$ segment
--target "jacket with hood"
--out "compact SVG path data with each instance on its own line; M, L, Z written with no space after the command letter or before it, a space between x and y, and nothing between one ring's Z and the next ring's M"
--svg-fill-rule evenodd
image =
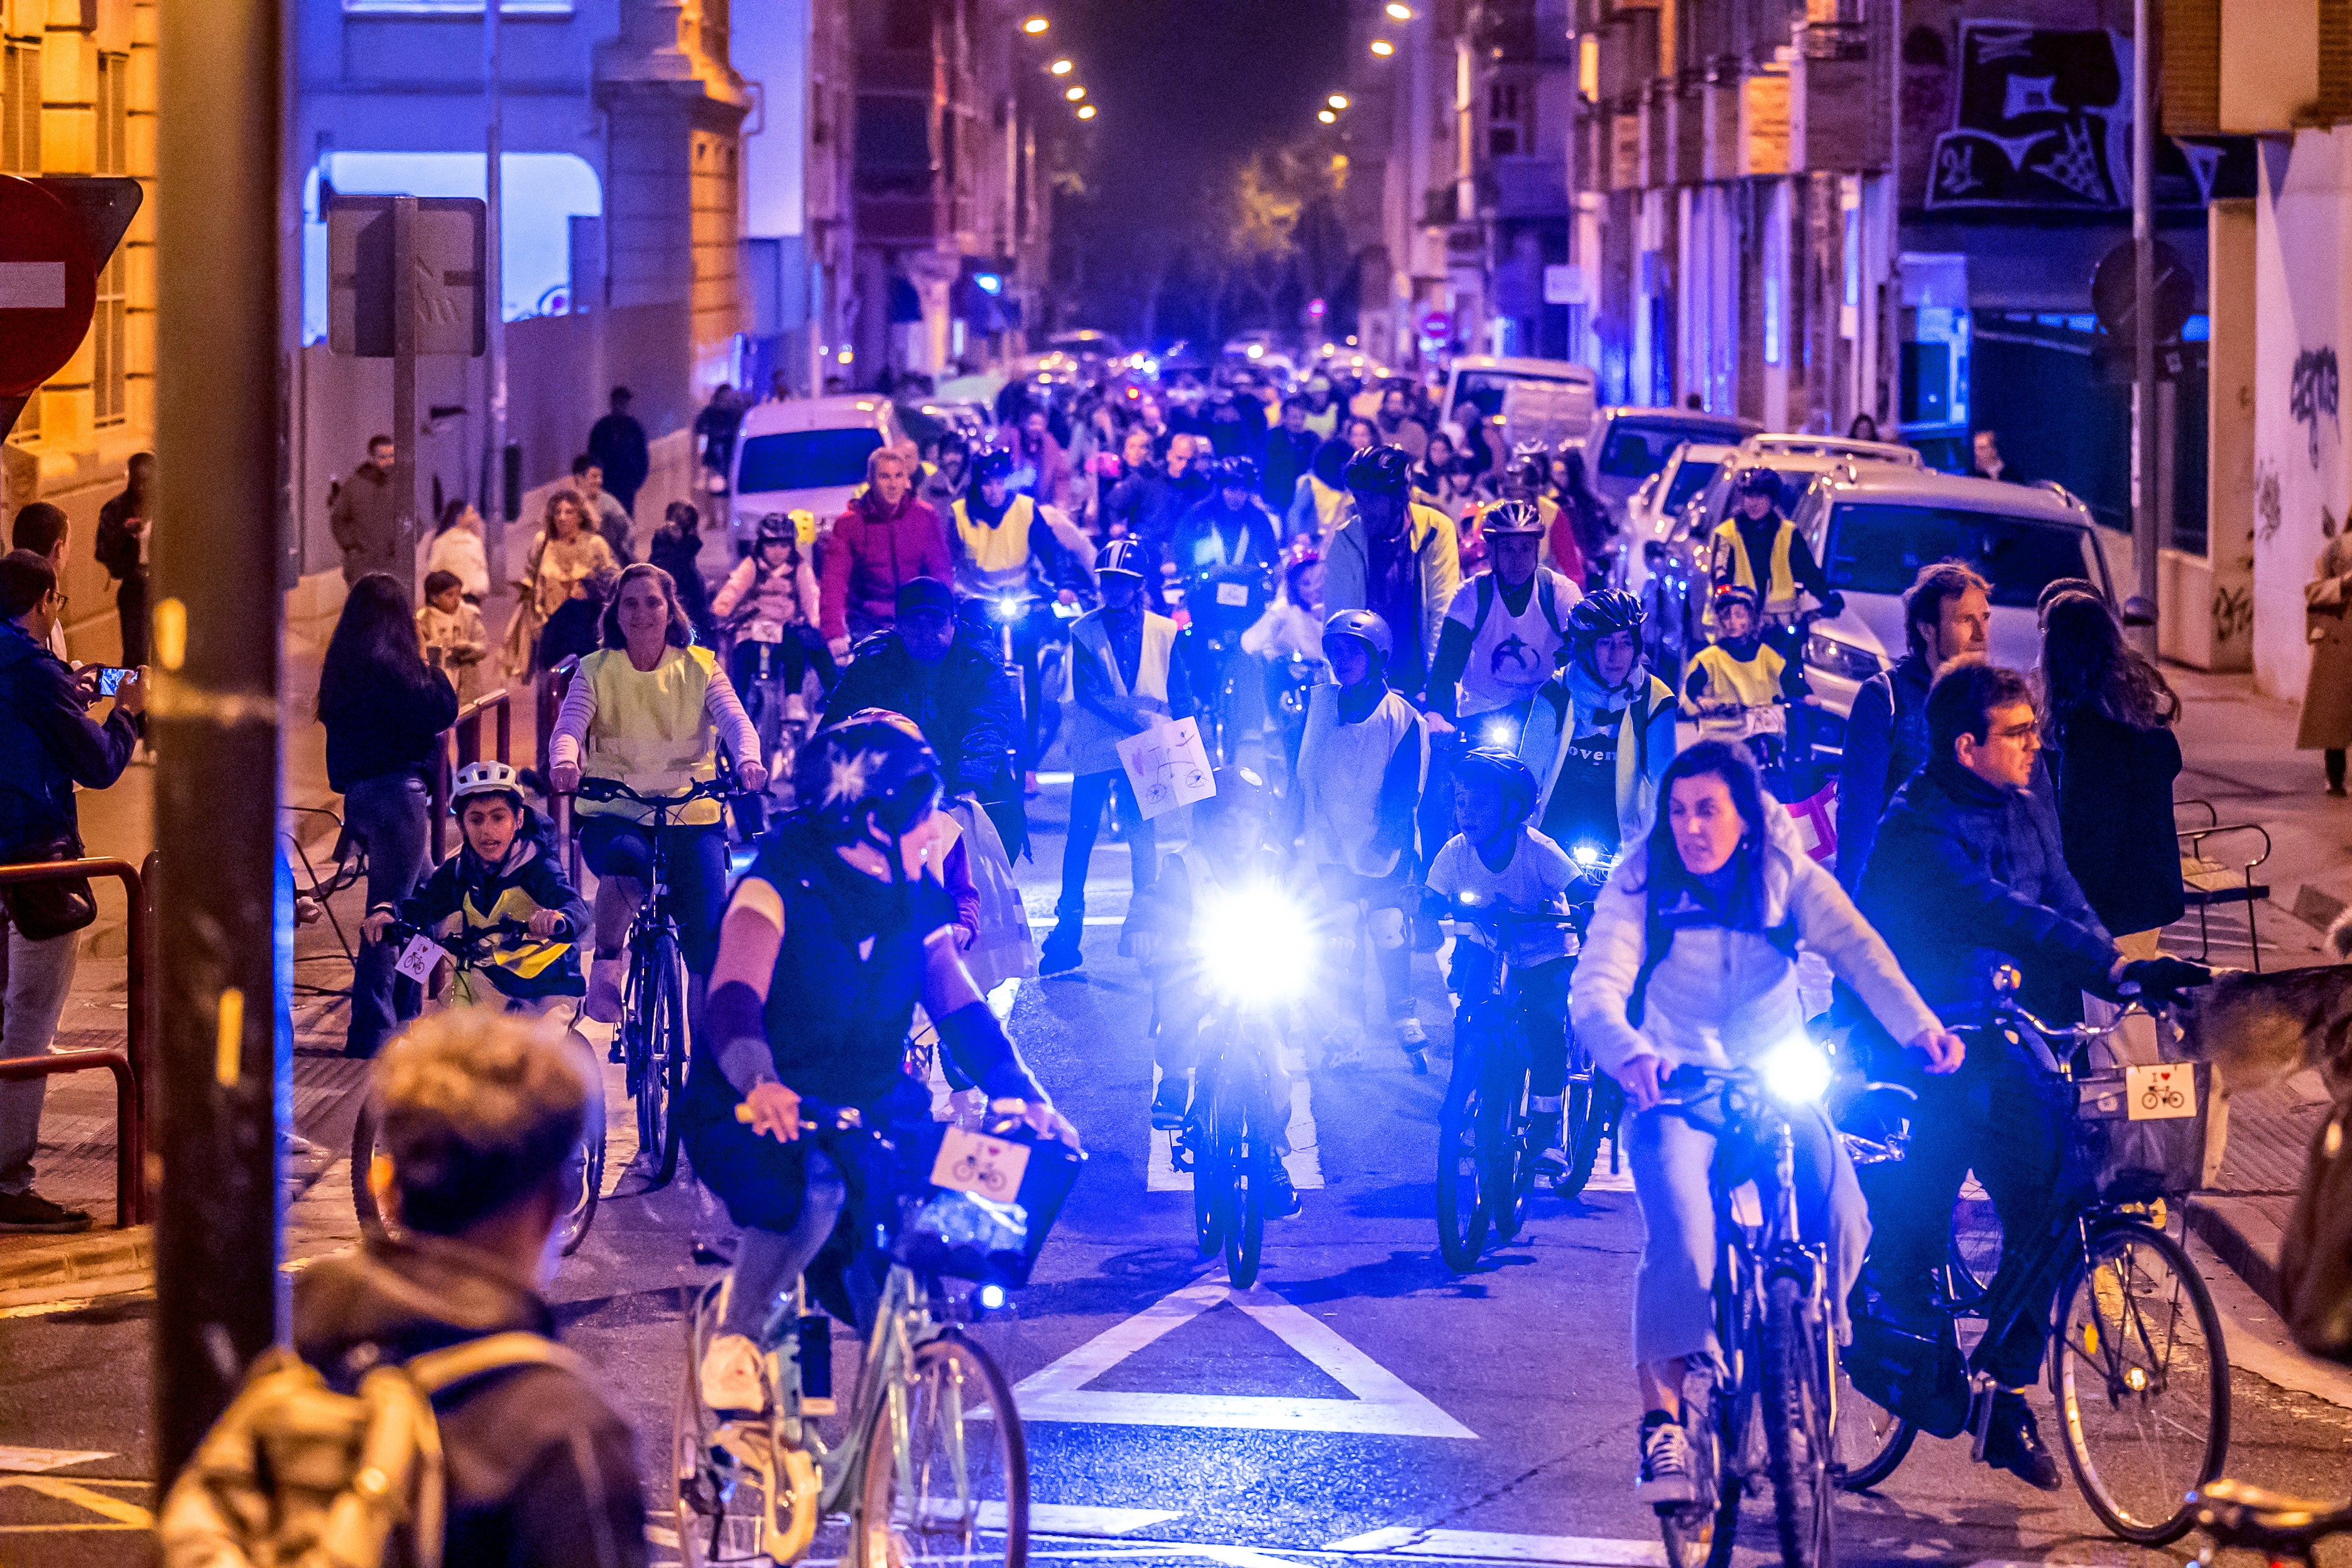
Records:
M1444 513L1418 503L1411 503L1406 523L1419 585L1420 625L1411 628L1394 626L1390 629L1401 643L1408 634L1418 639L1423 670L1433 665L1443 626L1460 582L1455 524ZM1370 572L1369 534L1360 512L1352 509L1331 537L1326 561L1326 613L1372 608L1369 596Z
M550 825L526 805L506 856L495 866L482 860L462 837L457 851L433 870L413 896L396 905L377 905L404 923L431 930L456 915L468 930L509 921L526 922L541 909L562 915L570 929L546 940L507 936L498 940L482 973L501 995L519 1000L584 994L578 946L592 923L589 906L563 872Z
M1907 1041L1940 1025L1890 951L1831 875L1806 854L1787 812L1767 795L1760 930L1737 930L1701 921L1685 924L1665 911L1675 929L1670 947L1650 973L1638 1026L1627 1016L1648 946L1649 842L1631 844L1598 897L1573 975L1570 1011L1577 1039L1589 1045L1598 1064L1614 1074L1639 1054L1655 1054L1668 1068L1689 1063L1721 1068L1753 1059L1804 1028L1794 959L1772 932L1787 926L1856 991L1895 1039Z
M129 763L143 721L116 706L102 724L89 719L69 668L13 623L0 620L0 862L54 858L53 847L62 840L68 846L67 858L81 854L74 787L104 788L112 784Z
M919 576L951 583L953 569L941 521L937 513L910 492L896 508L887 509L868 491L845 509L820 551L821 587L819 605L823 634L830 643L851 637L854 620L860 634L895 623L897 589Z
M629 1428L602 1393L574 1371L559 1365L530 1364L482 1374L435 1397L447 1490L445 1562L448 1568L643 1568L647 1562L644 1496ZM368 1369L500 1332L520 1330L553 1338L554 1316L532 1283L510 1275L499 1259L457 1240L425 1235L368 1240L360 1250L327 1258L295 1279L293 1293L294 1349L339 1392L352 1394Z

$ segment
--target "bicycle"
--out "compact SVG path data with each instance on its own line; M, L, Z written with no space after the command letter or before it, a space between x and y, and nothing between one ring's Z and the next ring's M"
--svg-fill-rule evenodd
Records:
M418 936L436 942L453 967L446 998L452 1005L497 1005L509 1012L531 1012L530 1003L507 997L476 976L490 963L498 942L510 939L534 940L526 922L505 920L488 925L462 927L447 935L439 935L396 920L388 926L385 937L404 946ZM606 1151L606 1132L602 1118L592 1116L583 1133L579 1186L558 1226L562 1257L574 1254L585 1239L599 1204ZM351 1163L354 1211L363 1232L373 1234L384 1228L369 1176L377 1152L379 1130L373 1110L365 1094L353 1127ZM595 1058L575 1027L567 1026L583 1061L593 1068Z
M2316 1568L2315 1551L2321 1540L2352 1533L2352 1502L2334 1503L2292 1496L2223 1479L2198 1488L2189 1495L2197 1527L2211 1537L2211 1543L2197 1561L2210 1568L2222 1551L2240 1550L2262 1552L2273 1568Z
M907 1136L865 1129L859 1112L802 1100L801 1116L838 1163L856 1161L886 1190L926 1193L892 1201L890 1260L855 1390L845 1413L833 1397L830 1319L810 1311L807 1280L796 1282L791 1308L797 1331L762 1358L767 1407L759 1416L723 1419L702 1404L698 1369L719 1321L719 1281L700 1289L686 1315L687 1355L675 1415L671 1466L680 1558L686 1568L758 1559L786 1565L808 1552L824 1516L846 1514L850 1539L841 1560L866 1568L893 1568L946 1558L1019 1566L1026 1557L1030 1498L1026 1442L1007 1380L961 1324L1003 1304L1006 1285L1022 1283L1068 1185L1009 1221L1020 1229L983 1254L970 1238L974 1226L1005 1226L1005 1205L975 1203L968 1192L925 1184L935 1164L957 1164L932 1154L948 1139L980 1137L928 1122ZM983 1138L1034 1157L1048 1146ZM970 1290L948 1291L947 1279L971 1281Z
M2121 1539L2149 1546L2167 1544L2187 1532L2197 1516L2189 1494L2220 1476L2231 1430L2229 1363L2220 1317L2200 1273L2183 1246L2150 1219L2147 1203L2101 1194L2082 1170L2078 1150L2070 1152L2066 1185L2083 1195L2035 1247L2032 1278L2061 1278L2048 1329L2048 1383L2060 1414L2061 1443L2080 1492L2102 1522ZM2076 1101L2076 1125L2121 1116L2125 1074L2078 1068L2076 1058L2121 1025L2048 1025L2020 1005L2007 979L1997 1030L2068 1089ZM1850 1384L1840 1390L1840 1441L1849 1490L1875 1486L1891 1475L1916 1440L1916 1424L1885 1409ZM1998 1338L2017 1321L2015 1310L1991 1300L1985 1236L1979 1226L1972 1235L1956 1229L1948 1260L1938 1275L1938 1306L1953 1321L1983 1321L1985 1339ZM1978 1460L1984 1457L1996 1386L1988 1375L1972 1375L1968 1426Z
M1589 1184L1603 1141L1611 1145L1611 1173L1617 1173L1622 1162L1621 1128L1626 1102L1623 1090L1605 1070L1600 1069L1571 1027L1569 1034L1569 1069L1563 1103L1562 1150L1566 1164L1549 1183L1555 1196L1564 1200L1577 1198ZM1568 893L1579 939L1589 922L1594 900L1614 868L1615 858L1591 846L1580 845L1568 851L1578 871Z
M783 682L782 647L787 639L800 637L799 631L770 617L754 616L740 618L729 629L735 643L752 645L757 650L756 667L746 689L740 693L759 737L761 756L767 763L770 778L788 786L798 749L813 727L805 710L796 719L787 712L794 700L802 698L805 680L789 687Z
M650 809L655 816L645 825L652 861L646 888L626 938L630 960L624 984L621 1039L627 1092L635 1102L641 1159L650 1158L654 1167L651 1186L658 1187L674 1179L678 1157L679 1131L673 1113L675 1098L682 1092L688 1064L688 1002L690 987L677 917L670 905L665 870L667 832L680 813L698 801L729 798L739 792L731 774L723 770L719 776L673 795L642 795L616 780L592 776L582 779L577 794L583 801L626 801Z
M1791 1041L1753 1066L1715 1070L1686 1064L1668 1075L1664 1104L1689 1107L1715 1098L1724 1110L1721 1149L1766 1149L1769 1176L1759 1175L1751 1203L1738 1201L1747 1188L1729 1180L1737 1163L1719 1152L1712 1177L1717 1253L1711 1292L1720 1359L1685 1367L1682 1420L1690 1441L1696 1496L1689 1503L1655 1505L1670 1568L1727 1568L1743 1494L1760 1480L1770 1485L1780 1557L1788 1568L1825 1568L1832 1560L1837 1484L1832 1436L1839 1374L1826 1247L1803 1238L1800 1226L1790 1110L1822 1098L1831 1078L1827 1057L1809 1041Z

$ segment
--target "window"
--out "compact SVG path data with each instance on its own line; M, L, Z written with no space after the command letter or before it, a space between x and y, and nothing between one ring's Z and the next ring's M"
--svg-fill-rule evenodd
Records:
M1974 566L1991 584L1991 602L1997 605L2031 608L2048 582L2063 577L2103 578L2084 530L2063 524L1960 509L1895 503L1849 503L1837 506L1832 516L1823 563L1832 584L1843 590L1893 595L1907 592L1922 565L1954 559Z
M41 46L32 43L12 43L0 49L0 174L37 174L41 169Z
M1661 424L1620 420L1612 422L1596 468L1601 475L1641 480L1661 468L1677 446L1688 441L1732 444L1742 437L1738 426L1705 426L1695 422Z
M930 103L927 99L899 95L863 93L858 96L856 134L856 159L861 173L881 175L929 174L932 169Z
M92 329L93 363L93 421L100 427L121 423L127 416L127 263L124 247L119 245L98 278ZM127 101L128 56L102 53L99 58L96 110L97 172L103 176L127 174Z
M865 482L868 454L884 444L881 433L870 426L788 432L755 437L742 444L735 489L739 496L793 490L848 488Z
M99 56L96 108L96 174L120 176L127 173L127 95L129 56L104 52Z

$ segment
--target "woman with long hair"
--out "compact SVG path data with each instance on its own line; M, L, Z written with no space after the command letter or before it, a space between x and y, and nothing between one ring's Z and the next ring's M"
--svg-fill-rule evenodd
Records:
M396 905L413 893L427 865L428 779L437 762L441 733L456 721L457 695L447 676L426 663L407 595L392 575L370 573L352 584L322 660L316 711L326 731L330 784L344 796L346 828L367 847L369 909ZM396 955L385 944L369 943L357 960L345 1050L350 1057L371 1058L395 1028L421 1007L421 989L393 973Z
M2172 783L2182 769L2182 752L2172 729L2181 704L2153 662L2128 646L2104 600L2086 593L2070 593L2051 601L2045 612L2041 667L2044 752L2057 787L2059 822L2064 858L2093 910L2130 959L2154 958L2161 928L2180 917L2185 906L2173 817Z
M447 571L458 578L461 593L467 603L478 605L489 596L490 588L487 563L483 518L474 505L461 498L452 498L444 507L427 555L426 573Z
M532 657L524 663L544 670L548 662L537 658L536 642L540 628L561 604L583 595L583 584L600 569L617 569L619 564L605 539L590 524L584 504L577 491L558 487L544 504L541 527L530 552L515 623L521 631L509 637L510 653L519 637Z
M711 649L695 644L691 625L669 573L646 562L625 568L602 620L602 648L583 658L567 691L548 747L551 782L558 793L575 793L583 777L613 779L643 795L677 794L715 777L722 742L745 789L765 789L766 768L756 730ZM717 801L696 801L665 830L654 827L652 808L618 799L576 803L581 853L599 879L594 900L594 952L585 1011L597 1022L619 1021L623 942L644 897L656 831L664 835L665 863L688 969L698 979L709 975L729 869L723 814Z
M1655 1504L1691 1501L1695 1488L1680 1404L1687 1361L1719 1352L1713 1331L1711 1293L1717 1249L1710 1179L1724 1117L1714 1095L1688 1104L1664 1103L1664 1080L1685 1063L1720 1069L1749 1062L1805 1029L1793 955L1798 941L1822 955L1895 1037L1926 1055L1931 1072L1954 1071L1963 1047L1932 1014L1832 876L1807 855L1786 812L1766 794L1745 748L1708 740L1682 752L1664 773L1660 811L1646 838L1630 847L1598 899L1573 979L1570 1011L1577 1037L1623 1088L1630 1102L1623 1132L1646 1236L1635 1283L1633 1352L1645 1415L1641 1429L1637 1498ZM1843 1328L1844 1304L1863 1262L1870 1233L1867 1207L1838 1135L1822 1108L1791 1109L1799 1214L1805 1236L1829 1243L1832 1309Z

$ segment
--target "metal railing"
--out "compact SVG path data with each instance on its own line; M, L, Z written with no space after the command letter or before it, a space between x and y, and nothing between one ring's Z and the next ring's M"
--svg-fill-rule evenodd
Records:
M147 968L152 915L141 870L123 859L90 858L0 867L0 889L102 877L119 880L125 889L128 923L126 1041L122 1048L78 1049L0 1060L0 1081L16 1081L102 1068L114 1074L117 1093L116 1224L122 1227L144 1222L149 1212L143 1170L147 1142L142 1089L149 1080L150 1016Z
M495 761L511 763L511 691L503 688L467 703L460 710L449 732L455 739L455 763L446 743L440 749L430 788L429 816L433 857L436 863L446 858L448 807L455 769L482 759L483 715L495 714Z

